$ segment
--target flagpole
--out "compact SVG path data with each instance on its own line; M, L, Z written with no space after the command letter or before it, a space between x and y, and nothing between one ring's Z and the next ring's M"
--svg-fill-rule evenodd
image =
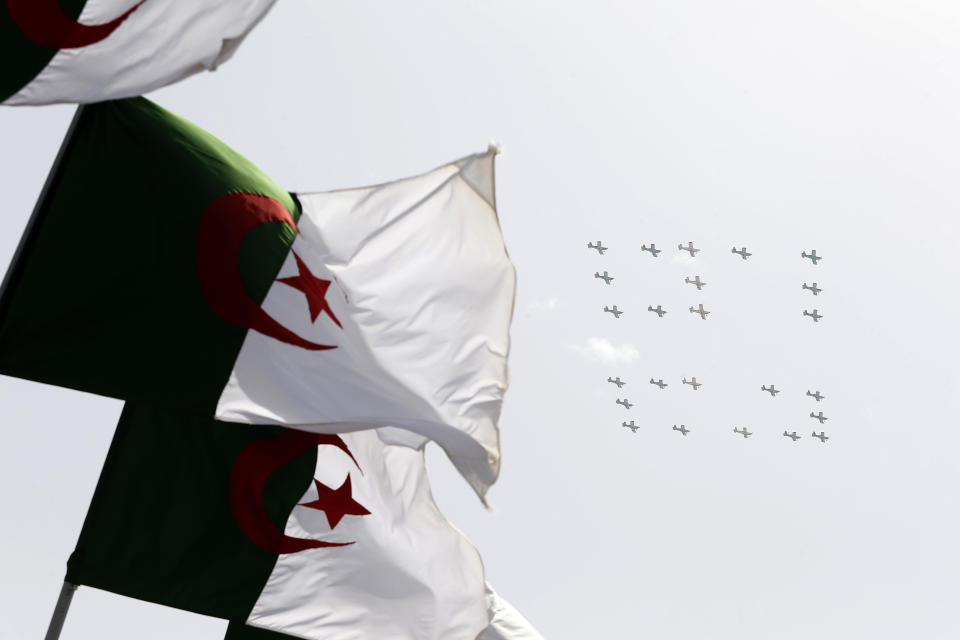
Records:
M7 291L19 274L19 261L21 256L32 242L39 222L42 205L60 172L62 161L69 147L78 124L85 109L85 105L79 104L77 108L41 190L32 212L0 286L0 321L5 314L7 303L6 299Z
M73 595L77 588L77 586L65 581L64 582L56 605L44 640L58 640L60 636L63 625L72 600Z

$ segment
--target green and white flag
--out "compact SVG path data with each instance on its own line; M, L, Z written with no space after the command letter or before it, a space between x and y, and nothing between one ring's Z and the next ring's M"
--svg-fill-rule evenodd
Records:
M0 55L4 61L0 71L0 103L12 105L45 104L60 102L86 103L138 95L174 82L204 69L212 70L231 56L247 33L264 15L276 0L5 0L0 5Z
M419 448L430 438L440 444L481 497L495 479L499 467L498 420L505 387L515 273L505 249L494 204L494 152L473 155L412 178L366 188L291 196L218 139L142 98L85 106L8 274L0 304L0 373L125 399L146 402L225 421L286 426L332 434L376 426L384 442Z
M480 557L464 536L443 517L431 497L422 451L384 443L375 430L337 434L315 434L289 429L239 425L188 417L130 403L124 409L75 550L68 563L66 581L234 621L227 638L272 637L266 631L307 639L384 638L438 640L535 640L540 636L486 585Z

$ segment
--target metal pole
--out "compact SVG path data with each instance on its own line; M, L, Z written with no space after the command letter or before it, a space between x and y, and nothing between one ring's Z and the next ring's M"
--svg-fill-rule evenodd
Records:
M56 605L44 640L58 640L68 611L72 600L73 595L77 588L77 586L65 581L63 585Z

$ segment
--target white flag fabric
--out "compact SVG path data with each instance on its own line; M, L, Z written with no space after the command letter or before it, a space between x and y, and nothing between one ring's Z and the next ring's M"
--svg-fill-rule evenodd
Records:
M431 495L423 451L384 443L373 429L342 435L346 447L319 446L314 484L290 515L284 532L288 537L351 543L346 546L310 549L280 556L245 624L306 639L327 640L354 640L360 638L391 638L417 640L534 640L541 637L485 584L483 565L474 547L438 510Z
M12 105L31 105L67 102L87 103L138 95L174 82L204 69L213 70L232 55L246 34L265 14L276 0L87 0L76 20L69 18L54 0L7 0L6 5L7 16L17 29L10 37L14 46L24 50L25 56L4 62L10 67L0 72L0 79L10 73L23 74L14 68L40 55L40 68L23 69L31 79L2 103ZM55 51L44 67L42 50Z
M481 497L496 478L499 467L498 419L507 382L509 331L515 292L515 271L504 246L494 200L494 155L493 150L454 161L424 175L372 187L299 195L303 211L297 237L278 278L261 306L267 314L305 340L336 348L316 352L249 331L217 407L217 420L257 424L280 424L314 432L343 432L376 426L384 442L418 448L431 438L442 446L461 473Z
M490 621L488 626L477 640L543 640L543 638L521 614L495 592L489 584L486 584L487 594L488 613Z

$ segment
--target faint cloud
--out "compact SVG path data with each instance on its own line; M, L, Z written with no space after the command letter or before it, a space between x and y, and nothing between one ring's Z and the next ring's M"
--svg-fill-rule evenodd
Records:
M543 310L546 311L552 311L562 307L564 303L557 297L551 297L542 299L535 300L528 304L526 308L526 312Z
M571 345L569 348L576 353L592 361L608 364L625 364L636 360L640 355L639 351L635 345L631 344L614 345L607 339L595 337L587 338L586 345Z

